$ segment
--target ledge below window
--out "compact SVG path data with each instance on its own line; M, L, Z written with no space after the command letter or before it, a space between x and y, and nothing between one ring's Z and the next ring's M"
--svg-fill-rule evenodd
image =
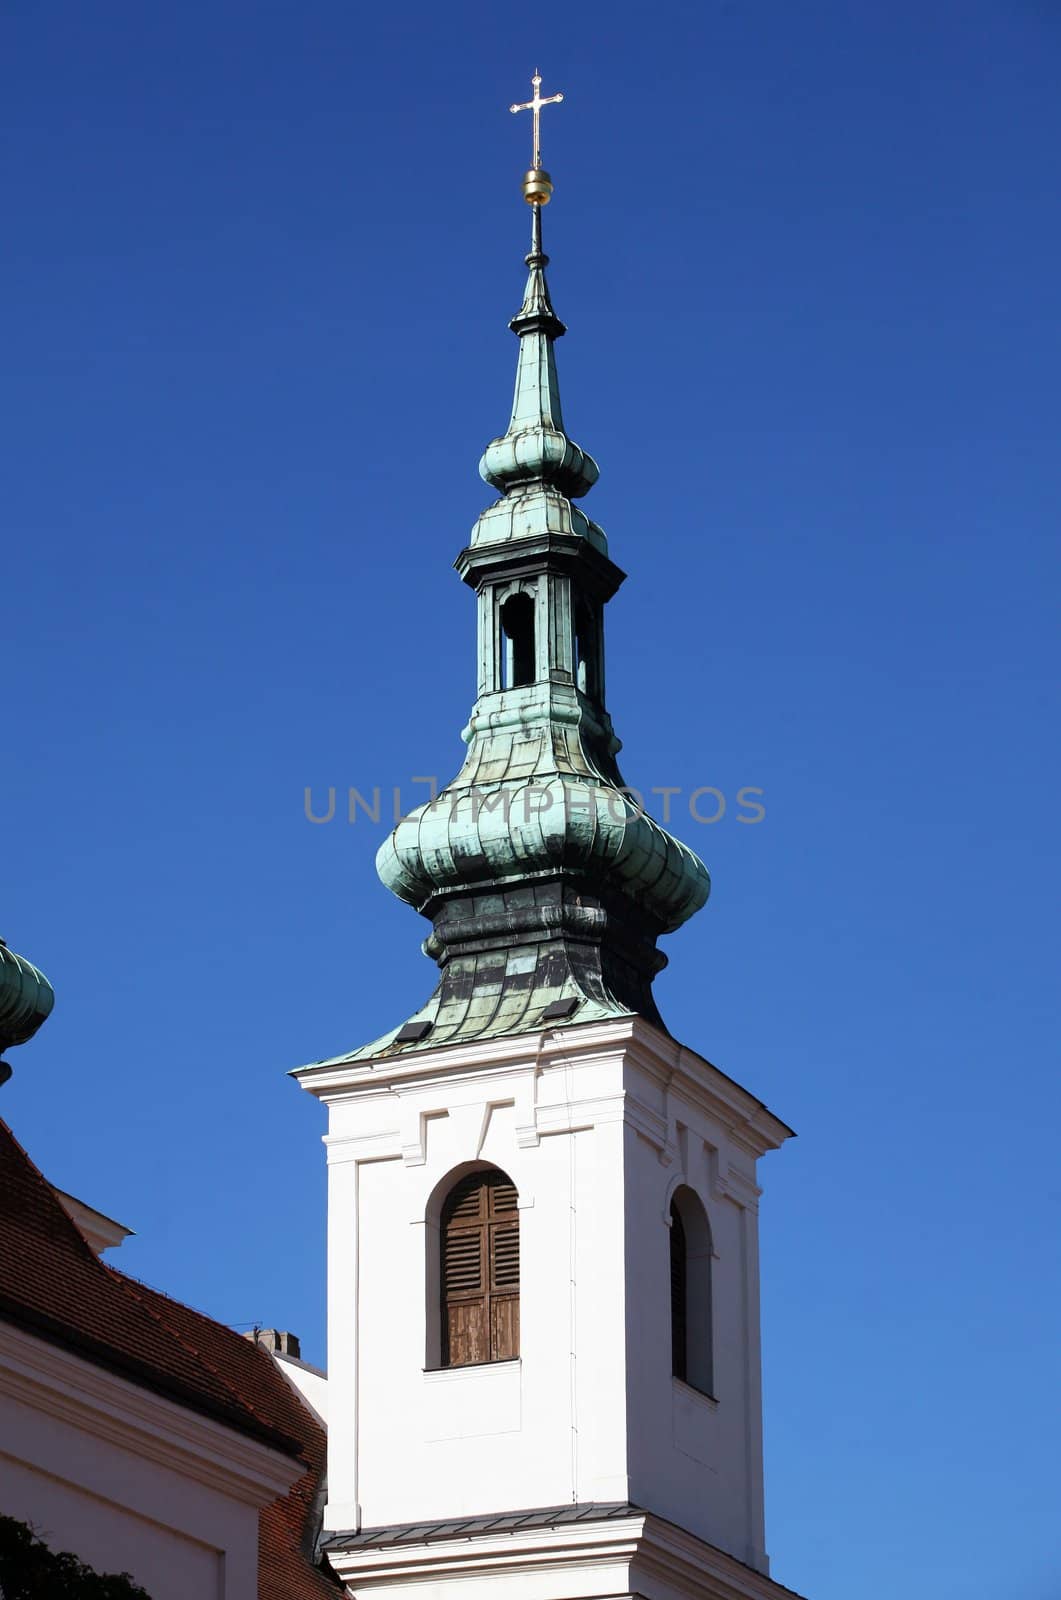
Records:
M495 1372L506 1372L521 1366L521 1358L517 1357L498 1361L441 1367L422 1368L425 1379L437 1381L457 1378L468 1375Z
M679 1393L692 1397L703 1402L713 1409L718 1409L719 1401L715 1395L699 1389L676 1376L672 1376L672 1384Z

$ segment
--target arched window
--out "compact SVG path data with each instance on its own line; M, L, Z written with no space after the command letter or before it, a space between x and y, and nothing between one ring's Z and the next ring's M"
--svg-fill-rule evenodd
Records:
M688 1270L685 1232L679 1211L672 1200L670 1211L670 1279L672 1366L672 1375L684 1381L687 1375L687 1314Z
M446 1199L441 1216L441 1358L443 1366L459 1366L515 1359L519 1353L519 1221L517 1189L508 1176L496 1168L476 1171L459 1180Z
M682 1187L676 1191L670 1206L671 1359L673 1376L708 1395L713 1395L713 1373L711 1283L712 1244L709 1224L703 1206L690 1188Z
M597 637L595 621L586 603L580 599L576 602L574 645L576 687L584 694L591 698L599 698L599 687L597 679Z
M534 683L536 676L535 622L535 606L531 596L521 592L510 596L501 606L500 615L502 634L504 672L502 688L514 688Z

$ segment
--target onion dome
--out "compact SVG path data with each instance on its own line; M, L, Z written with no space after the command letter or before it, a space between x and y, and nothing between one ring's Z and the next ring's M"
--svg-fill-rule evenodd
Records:
M0 1054L6 1048L28 1042L48 1017L54 1005L54 992L46 977L31 963L8 948L4 941L0 939ZM5 1063L0 1063L0 1082L11 1072L1 1073Z

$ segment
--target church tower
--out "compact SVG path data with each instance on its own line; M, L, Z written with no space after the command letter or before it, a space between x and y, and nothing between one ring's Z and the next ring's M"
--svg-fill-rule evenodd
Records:
M478 684L461 771L439 796L399 823L376 857L382 882L432 924L423 948L439 965L438 987L420 1010L376 1042L297 1072L303 1087L327 1104L329 1429L325 1550L351 1593L454 1599L471 1587L495 1600L569 1600L638 1595L647 1600L730 1600L788 1594L770 1580L764 1540L757 1243L757 1159L792 1132L752 1094L667 1033L651 992L664 958L656 944L706 904L710 878L695 854L642 811L624 786L605 694L604 608L623 580L603 532L577 505L599 477L596 463L565 431L554 347L564 331L547 286L541 214L553 191L538 144L541 82L536 74L532 110L535 158L522 183L532 222L524 299L510 326L520 342L511 422L485 449L479 472L498 496L477 521L455 567L476 596Z

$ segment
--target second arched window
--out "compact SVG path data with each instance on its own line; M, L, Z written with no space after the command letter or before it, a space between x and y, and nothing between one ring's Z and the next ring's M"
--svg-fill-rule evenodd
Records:
M461 1366L515 1359L519 1353L519 1291L520 1281L518 1193L512 1181L498 1169L477 1170L458 1181L445 1201L441 1219L441 1322L442 1366Z
M713 1398L714 1390L711 1288L712 1244L709 1223L702 1204L690 1188L678 1188L671 1201L669 1214L670 1226L671 1369L674 1377Z

